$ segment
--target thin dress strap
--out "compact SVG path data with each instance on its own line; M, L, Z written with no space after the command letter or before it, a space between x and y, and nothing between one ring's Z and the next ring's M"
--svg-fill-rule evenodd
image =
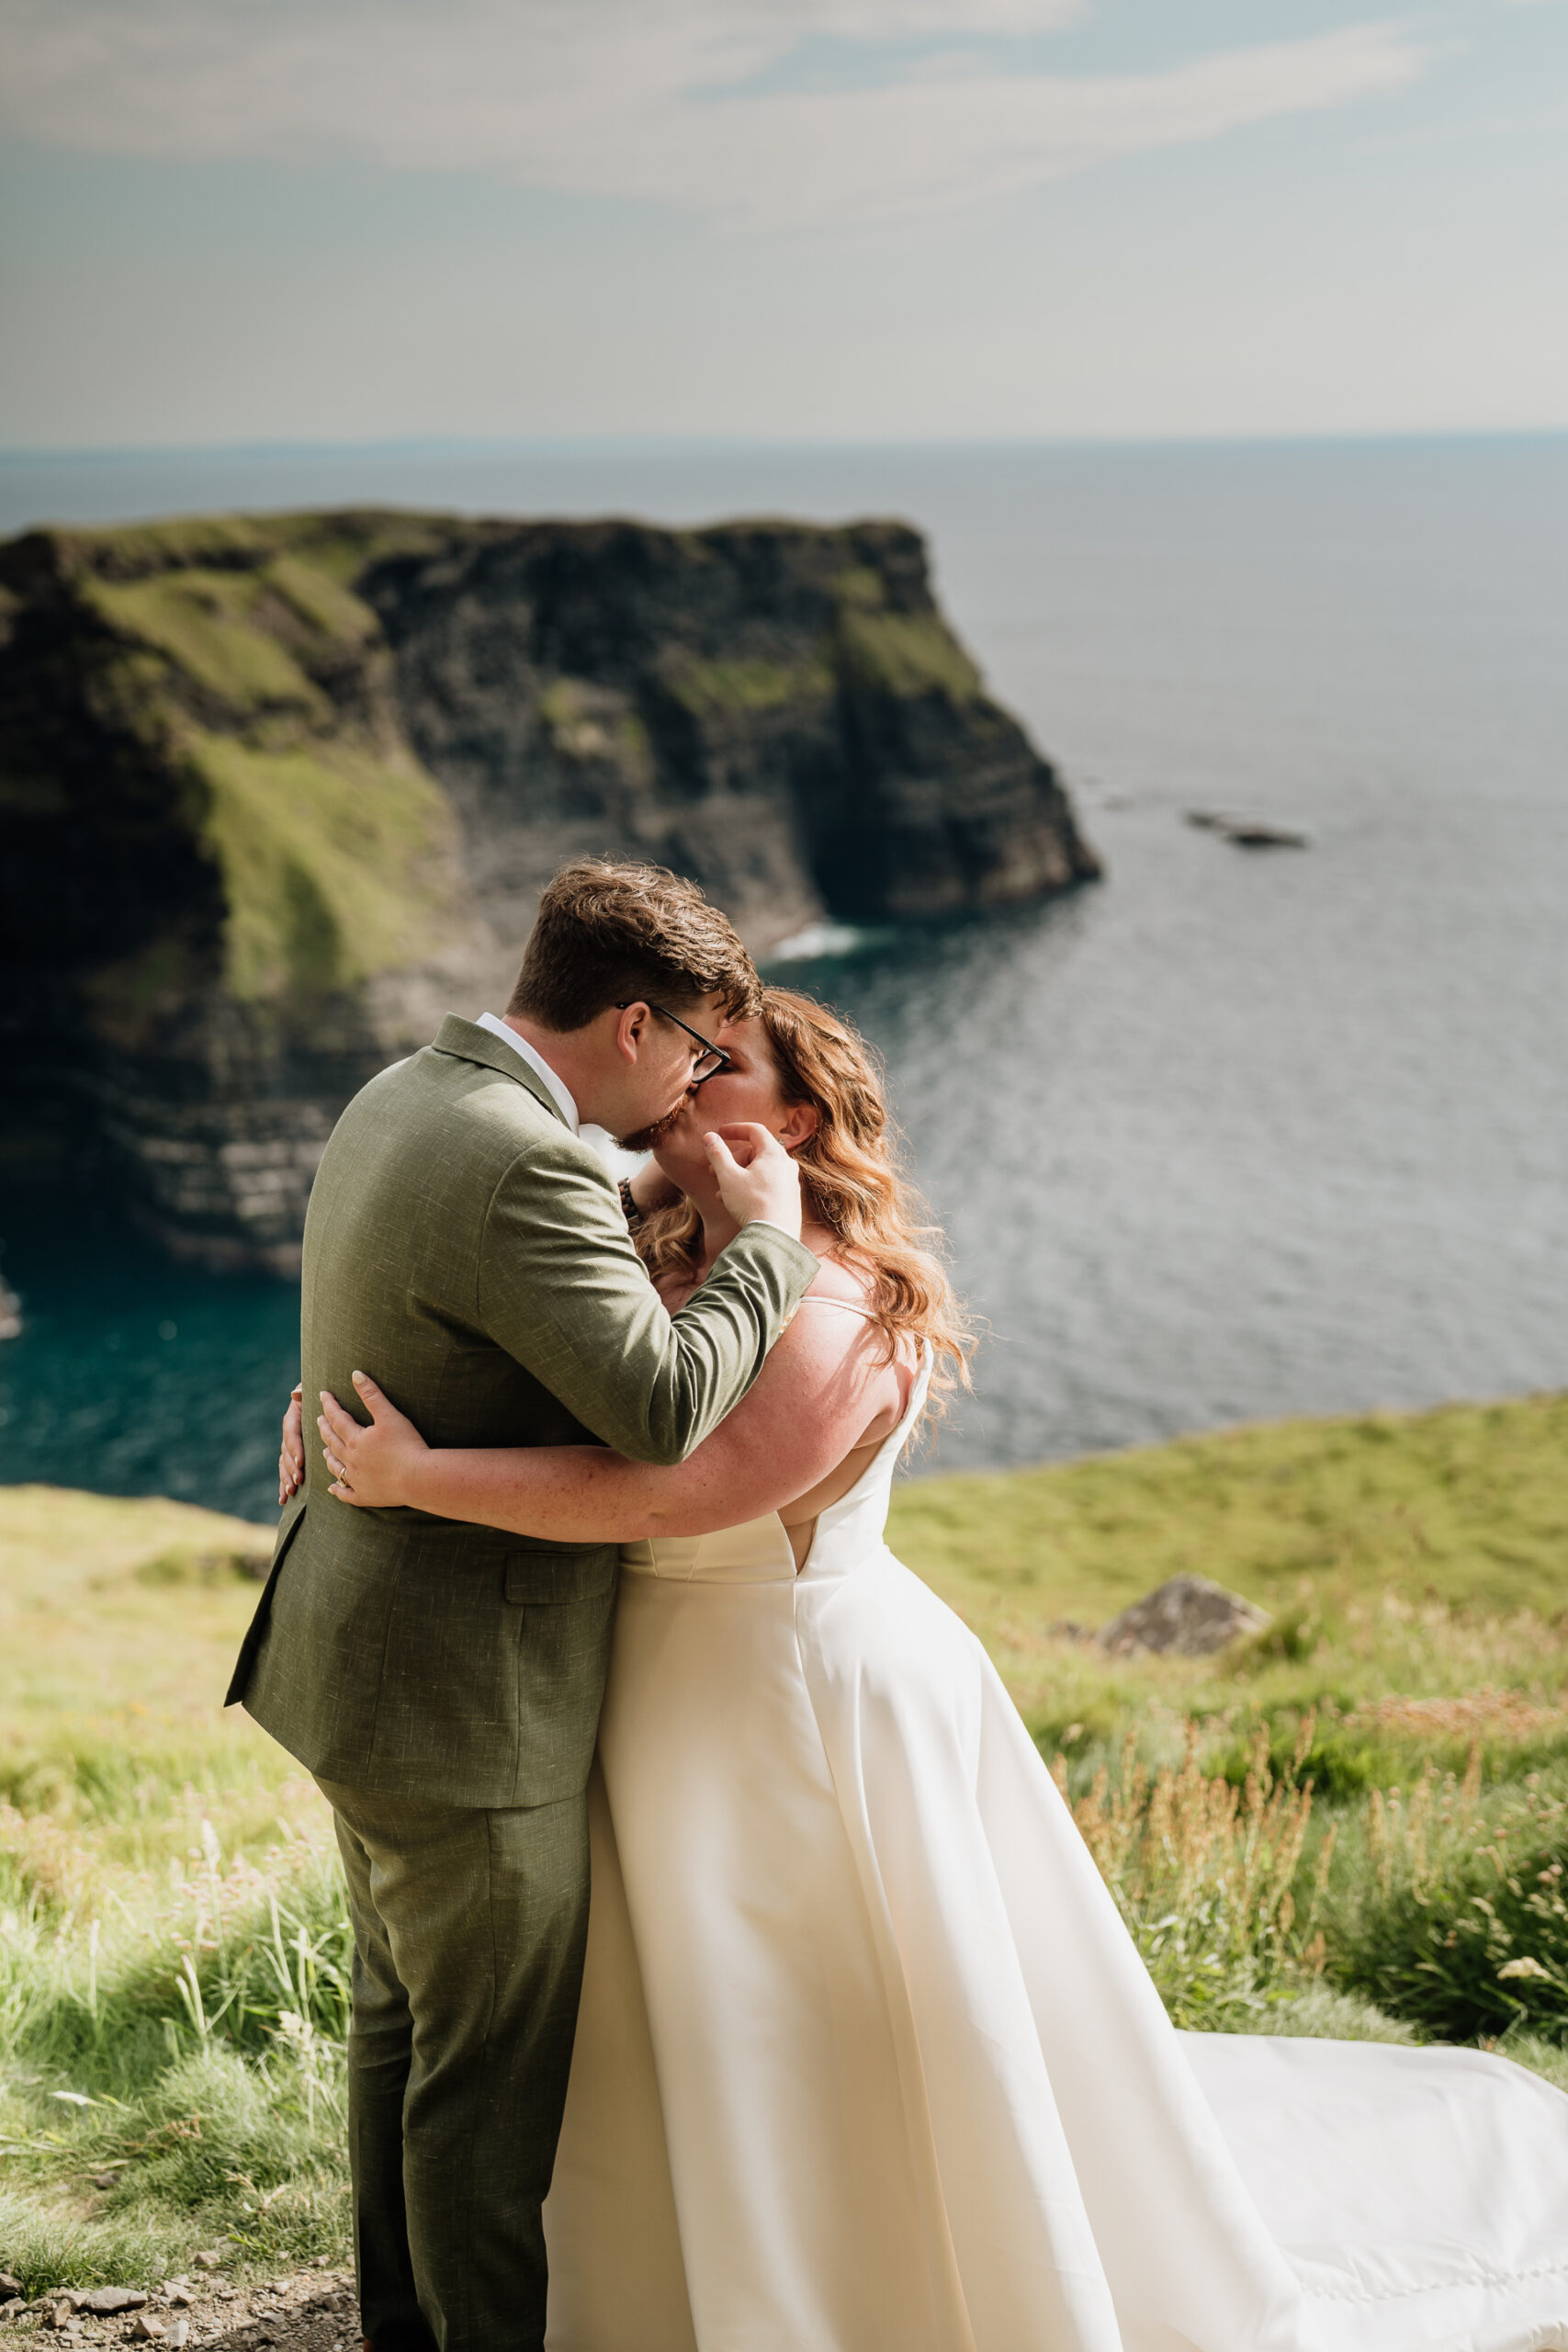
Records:
M817 1304L840 1308L869 1321L876 1319L874 1311L862 1304L840 1298L830 1295L807 1292L800 1301L799 1305ZM920 1378L922 1367L929 1370L931 1352L928 1342L921 1341L912 1368L915 1375L911 1396L918 1388L923 1404L924 1391ZM915 1412L907 1409L903 1432L906 1436L913 1424Z

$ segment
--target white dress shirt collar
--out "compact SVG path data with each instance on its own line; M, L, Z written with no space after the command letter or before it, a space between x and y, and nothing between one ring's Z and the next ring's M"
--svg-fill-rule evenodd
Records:
M498 1016L488 1012L479 1016L477 1024L503 1040L526 1062L544 1082L570 1131L576 1136L580 1131L580 1115L573 1097L557 1074L532 1046L517 1032Z

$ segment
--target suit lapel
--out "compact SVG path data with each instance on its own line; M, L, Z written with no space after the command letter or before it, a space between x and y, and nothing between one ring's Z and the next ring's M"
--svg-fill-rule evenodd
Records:
M468 1059L520 1083L564 1127L567 1124L560 1110L545 1083L524 1057L490 1031L457 1015L447 1013L433 1043L434 1050Z

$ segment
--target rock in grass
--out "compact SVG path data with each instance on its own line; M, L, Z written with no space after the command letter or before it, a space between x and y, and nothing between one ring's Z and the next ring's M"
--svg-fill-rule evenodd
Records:
M95 2316L113 2316L139 2311L147 2304L149 2298L144 2291L122 2288L109 2287L97 2290L80 2299L78 2307L83 2312Z
M1202 1656L1213 1654L1241 1636L1260 1631L1270 1622L1268 1614L1252 1603L1205 1577L1186 1573L1170 1578L1102 1627L1095 1637L1097 1645L1115 1657L1144 1653Z
M0 2305L23 2297L24 2290L20 2281L8 2272L0 2271Z

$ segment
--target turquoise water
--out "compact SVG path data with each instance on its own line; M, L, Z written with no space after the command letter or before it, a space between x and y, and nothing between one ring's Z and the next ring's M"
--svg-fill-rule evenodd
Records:
M1062 765L1111 873L1107 884L1060 905L867 942L790 971L853 1012L886 1054L893 1095L964 1288L989 1323L976 1396L942 1438L938 1465L1055 1457L1241 1419L1568 1385L1568 440L1143 450L746 452L558 458L400 452L0 469L0 520L379 498L498 512L627 511L680 522L740 512L902 513L931 532L942 596L998 694ZM277 1411L293 1372L295 1298L285 1285L174 1269L94 1210L0 1200L1 1268L24 1297L26 1334L0 1347L0 1476L182 1495L266 1517ZM1189 808L1221 809L1304 830L1310 850L1245 853L1183 821Z
M24 1193L0 1200L6 1279L23 1298L24 1334L0 1348L0 1463L5 1481L34 1480L125 1494L161 1493L265 1519L276 1498L276 1426L288 1388L298 1375L298 1288L265 1277L212 1277L178 1264L90 1201L47 1203Z

